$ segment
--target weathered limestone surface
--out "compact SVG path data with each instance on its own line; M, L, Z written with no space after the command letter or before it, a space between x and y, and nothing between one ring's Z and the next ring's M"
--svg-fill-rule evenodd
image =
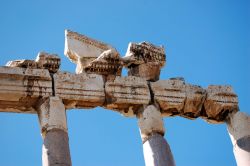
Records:
M118 52L109 45L74 32L66 30L65 35L65 55L73 62L77 64L76 74L59 71L60 63L60 59L57 55L40 52L35 60L17 60L8 62L6 67L0 67L0 112L9 112L38 113L41 130L42 135L44 139L43 150L43 165L48 166L55 165L66 166L71 166L71 161L68 140L66 115L65 110L75 108L93 108L99 106L119 112L126 116L131 117L136 115L143 143L143 148L145 160L147 166L158 166L175 165L171 151L167 141L163 138L165 131L162 117L179 115L191 119L201 117L211 123L219 123L226 122L228 126L228 130L234 147L234 152L238 165L249 165L250 161L250 117L238 111L238 100L236 95L230 86L217 86L213 85L205 89L195 85L186 84L183 79L177 78L158 81L161 69L166 64L166 57L164 48L156 46L147 42L129 44L125 57L121 58ZM128 67L128 77L121 77L122 66Z
M170 116L179 115L187 118L192 119L199 117L201 117L207 121L211 123L220 123L224 122L229 113L238 111L238 102L237 95L233 91L231 87L227 86L210 86L206 89L204 89L199 86L187 84L181 79L172 79L168 80L162 80L155 82L150 83L152 91L154 95L154 100L160 107L163 116Z
M90 38L86 36L67 30L65 32L65 47L64 54L73 62L77 64L76 73L80 73L84 72L84 68L88 65L95 59L103 52L110 49L114 49L109 45L104 43Z
M68 134L62 130L61 130L54 129L47 133L47 134L44 139L44 142L42 148L42 154L43 166L70 166L72 165L71 161L69 145L69 141Z
M55 73L59 70L59 69L61 61L59 57L55 54L51 54L44 52L39 52L37 57L35 61L33 60L19 60L9 61L6 65L6 66L13 67L29 68L36 69L46 69L50 71L48 72Z
M49 71L45 69L19 68L21 67L0 67L0 112L17 112L36 113L34 107L41 97L48 97L52 95L52 80Z
M237 113L232 113L228 116L227 123L228 131L233 145L233 149L236 160L238 166L246 166L250 164L250 116L242 112L235 112Z
M160 81L150 83L152 91L153 91L154 97L155 102L158 103L162 112L163 116L170 116L178 114L180 114L182 110L184 107L186 96L185 85L184 81L180 80L158 80Z
M121 76L122 66L122 61L119 54L116 50L112 49L109 50L105 51L97 58L98 59L93 60L90 64L85 67L85 72L88 73L94 73L102 75L106 75Z
M54 74L55 95L60 97L63 101L64 104L67 109L78 108L91 108L103 105L105 101L104 84L104 80L102 76L95 74L88 74L84 73L78 74L74 74L67 72L56 72L58 73Z
M118 111L125 115L126 116L134 116L135 111L137 111L139 107L143 106L141 105L149 104L150 100L150 94L146 79L141 78L132 76L125 77L121 77L117 76L114 80L108 80L105 85L106 101L106 108Z
M186 99L185 102L184 108L182 114L181 112L181 116L191 119L193 119L199 117L201 112L204 101L206 97L206 90L202 88L199 86L195 85L185 84Z
M147 166L175 166L175 162L169 145L162 135L155 133L153 135L149 137L149 138L143 145L143 149L145 164Z
M158 133L159 134L164 135L165 131L164 124L161 113L154 105L148 105L150 106L146 106L146 108L137 114L138 121L138 125L140 129L140 132L142 139L143 142L146 142L150 136L154 133Z
M163 137L165 132L163 119L162 118L160 110L159 110L153 105L148 105L150 106L145 106L145 109L139 111L137 115L138 120L138 124L143 144L143 151L144 155L145 163L146 166L174 166L175 164L172 153L169 146L167 142Z
M206 89L207 93L207 96L204 105L205 113L202 117L208 121L209 122L214 123L219 122L223 122L229 113L238 111L238 102L237 95L233 92L232 87L228 86L219 86L211 85Z
M67 132L67 124L65 108L63 102L62 104L62 100L57 97L49 97L49 98L41 100L39 105L37 109L41 131L42 135L44 136L51 130L55 129L59 129L64 131Z
M129 43L129 44L125 57L123 58L126 66L134 65L138 65L150 62L157 62L160 66L164 66L166 60L165 51L163 47L159 47L147 42L143 42L138 44L136 43Z
M127 50L125 57L123 59L124 64L128 69L128 75L131 76L135 76L144 78L149 81L155 81L159 79L160 72L161 68L165 65L166 60L165 51L163 47L158 47L154 45L147 42L143 42L138 44L136 43L130 43Z
M62 102L62 100L57 97L49 97L49 98L41 100L39 106L38 104L37 109L41 130L42 136L44 140L42 150L42 158L43 166L71 166L71 160L69 146L68 138L67 127L66 113L64 105Z

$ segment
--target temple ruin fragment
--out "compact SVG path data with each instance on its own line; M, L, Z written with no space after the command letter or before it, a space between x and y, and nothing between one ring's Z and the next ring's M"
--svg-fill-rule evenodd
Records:
M148 42L134 43L129 43L126 55L122 57L117 50L110 45L66 29L65 34L65 48L64 53L72 62L76 64L76 74L60 70L60 57L54 54L40 52L35 60L14 60L9 62L4 66L0 66L0 112L9 112L37 114L41 128L41 134L44 141L42 150L43 154L42 158L43 166L49 166L53 165L68 166L72 165L71 163L70 150L68 142L68 135L66 111L72 109L80 109L102 107L120 113L126 117L136 117L137 119L143 145L143 151L146 166L171 166L175 165L174 157L171 152L170 147L164 137L165 131L163 119L170 116L179 116L190 119L201 118L210 123L227 123L229 134L232 141L235 156L238 166L244 166L250 164L250 117L239 111L237 95L233 91L232 87L220 85L211 85L205 88L187 83L183 78L173 78L166 80L159 80L161 69L166 63L166 56L164 47L160 46L156 46ZM121 72L123 67L128 68L128 76L122 76Z

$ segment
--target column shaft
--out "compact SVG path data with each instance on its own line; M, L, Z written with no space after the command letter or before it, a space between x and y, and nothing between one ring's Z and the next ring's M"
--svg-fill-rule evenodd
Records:
M242 112L237 112L237 113L230 114L227 122L228 130L233 146L233 150L237 164L239 166L246 166L250 165L250 116Z
M163 120L160 111L153 105L149 105L142 112L137 115L138 119L138 122L143 143L143 149L145 164L147 166L175 166L175 164L173 156L170 147L167 142L164 138L164 134L165 132Z
M40 105L38 109L39 121L40 123L43 140L42 153L42 160L43 166L72 166L71 161L69 145L69 141L67 129L66 115L65 108L61 100L57 97L51 97L45 101Z

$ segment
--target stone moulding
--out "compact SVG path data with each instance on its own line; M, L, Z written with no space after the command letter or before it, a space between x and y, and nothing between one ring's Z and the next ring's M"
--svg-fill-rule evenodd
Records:
M56 73L59 69L61 63L61 59L55 54L51 54L44 52L39 52L39 53L35 61L33 60L19 60L9 61L6 65L6 66L13 67L27 68L38 69L47 69L52 73Z
M115 50L110 49L110 50L105 51L96 59L89 64L89 65L85 67L85 72L88 73L95 73L101 75L107 76L108 75L121 76L122 66L122 61L118 52Z
M72 62L77 64L76 72L79 73L83 72L85 67L89 65L89 63L95 59L103 52L110 49L113 49L112 46L88 37L84 35L83 35L69 30L65 30L65 46L64 53Z
M105 100L104 85L104 80L102 76L101 75L93 74L88 74L84 73L78 74L74 74L67 72L59 72L55 74L54 73L55 95L60 97L63 101L65 105L66 109L79 108L91 108L103 105Z
M20 68L18 67L0 67L0 112L29 112L34 113L36 112L33 108L40 98L44 97L48 97L52 95L52 80L49 71L45 69Z
M154 96L154 101L159 104L160 108L162 111L162 115L165 116L171 116L175 115L180 114L184 106L186 97L185 86L185 85L184 81L180 80L158 80L160 81L150 83Z
M162 80L155 82L151 82L150 85L154 95L154 100L159 106L161 110L163 116L173 116L177 115L182 116L186 118L193 119L200 117L211 123L223 123L226 119L229 114L233 112L238 112L238 102L237 95L235 94L230 86L216 86L214 85L210 86L206 89L204 89L199 86L187 84L182 80L177 79L169 80Z
M134 116L135 111L141 106L145 104L149 104L150 100L150 92L146 80L142 78L133 76L123 77L118 76L113 80L108 80L105 85L106 101L106 103L105 108L121 112L123 114L126 116Z
M201 112L204 101L206 97L206 90L197 85L185 84L186 99L185 102L184 108L181 114L181 116L191 119L193 119L199 117Z
M75 74L59 71L51 75L47 69L22 68L18 67L0 67L0 112L17 112L36 113L34 108L39 100L54 95L60 97L65 105L66 109L81 108L93 108L99 106L119 112L124 115L130 117L135 116L139 108L144 105L148 105L152 99L159 107L163 117L168 116L173 116L177 115L192 119L200 117L211 123L220 123L224 122L228 114L238 111L238 101L237 97L230 86L209 86L207 90L195 85L186 84L183 80L178 79L162 80L154 82L150 82L150 89L146 79L133 76L122 77L120 76L112 77L106 80L102 75L82 73L80 74Z
M233 112L237 112L238 110L238 100L237 96L233 91L232 87L230 86L223 86L215 85L211 85L205 90L207 91L207 95L206 99L204 103L204 110L205 110L202 116L203 118L209 122L213 123L217 123L224 122L221 120L224 120L227 116L229 114Z

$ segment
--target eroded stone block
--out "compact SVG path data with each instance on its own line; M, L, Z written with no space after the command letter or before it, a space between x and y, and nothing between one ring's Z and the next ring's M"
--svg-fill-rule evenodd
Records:
M104 43L90 38L84 35L78 34L80 33L73 32L69 30L65 30L65 46L64 53L72 62L77 64L76 73L80 73L84 72L84 68L90 64L90 62L94 60L103 52L110 49L114 49L109 45Z
M128 75L130 76L134 76L141 77L147 80L152 81L157 81L159 78L161 68L165 65L166 59L164 48L156 46L147 42L143 42L138 44L136 43L130 43L127 50L126 54L123 58L124 65L128 68Z
M52 95L52 80L49 71L44 69L21 68L17 67L0 67L0 112L29 112L33 113L37 112L33 108L39 99L43 97L47 97Z
M55 95L60 97L63 101L67 109L74 108L91 108L99 106L102 106L105 100L104 85L104 81L102 76L94 74L88 74L84 73L78 74L74 74L67 72L59 72L55 74L54 73Z
M178 80L160 80L156 82L151 82L150 84L154 97L155 102L159 104L163 116L172 116L178 114L180 114L182 110L184 107L186 96L185 85L184 81L180 80L176 79Z
M60 57L55 54L51 54L44 52L39 52L37 57L35 61L33 60L15 60L7 62L6 66L13 67L27 68L36 69L46 69L50 72L52 73L56 73L59 69L60 65Z
M222 86L210 85L207 89L207 95L206 99L204 103L204 114L206 115L202 115L208 122L215 123L223 122L229 113L238 111L238 101L237 96L233 91L232 87L230 86Z
M51 54L44 52L39 52L38 57L37 55L36 61L38 68L42 68L47 69L52 73L56 73L59 69L60 68L61 60L59 56L55 54Z
M107 76L108 75L121 76L122 66L122 62L119 54L116 50L110 49L111 50L104 51L98 58L93 61L85 68L85 72L88 73L93 73Z
M200 86L188 84L185 84L186 98L184 108L182 114L181 112L181 116L191 119L197 118L199 116L206 96L206 92L205 89L201 88Z
M166 60L165 51L163 47L159 47L147 42L143 42L141 43L129 43L129 44L125 57L123 58L126 66L134 65L138 65L150 62L157 62L162 68L165 64Z
M150 100L150 94L146 79L141 78L132 76L124 77L117 76L114 80L108 80L105 85L106 101L106 108L118 111L122 113L126 116L134 116L135 111L137 111L139 107L145 104L149 104Z

